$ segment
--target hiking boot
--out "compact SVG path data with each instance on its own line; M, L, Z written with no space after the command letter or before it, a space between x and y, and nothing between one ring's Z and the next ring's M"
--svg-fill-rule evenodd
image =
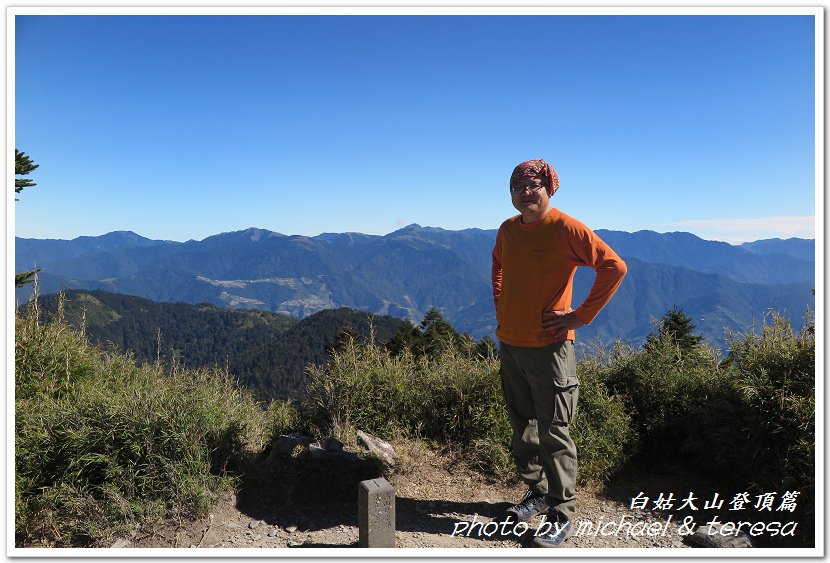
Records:
M547 511L549 508L546 495L537 493L529 489L520 503L507 509L508 515L514 515L520 522L527 522L536 516Z
M553 508L546 516L543 521L537 529L537 535L533 539L533 547L550 548L560 547L566 539L572 535L573 531L573 527L571 522L564 514Z

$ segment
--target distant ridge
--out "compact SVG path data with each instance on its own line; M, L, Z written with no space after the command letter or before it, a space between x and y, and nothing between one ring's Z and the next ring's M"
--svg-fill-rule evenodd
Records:
M774 239L765 239L752 242L743 243L740 247L756 254L782 254L808 261L815 261L815 240L811 239L790 238L786 239L772 238Z
M490 263L496 230L467 229L455 231L412 224L384 236L358 233L325 233L316 236L286 235L254 227L183 243L151 240L127 231L65 241L16 239L16 272L42 266L39 282L43 293L65 288L96 289L143 297L161 302L210 303L218 306L257 309L303 318L323 310L345 307L419 321L430 307L436 307L455 328L478 339L496 332L490 284ZM593 323L579 331L579 340L622 338L637 345L652 328L651 322L675 305L684 309L711 342L723 344L726 329L741 331L764 318L772 308L781 311L799 326L806 309L814 307L815 264L813 259L815 240L796 239L758 241L737 246L703 239L688 233L629 232L596 230L629 264L629 273L617 295ZM593 280L593 272L581 267L576 276L575 303L584 297ZM27 298L29 289L17 290L18 300Z

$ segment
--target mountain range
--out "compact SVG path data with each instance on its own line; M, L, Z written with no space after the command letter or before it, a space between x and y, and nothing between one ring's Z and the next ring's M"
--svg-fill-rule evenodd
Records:
M15 238L15 264L17 272L40 267L39 286L41 293L73 288L128 294L164 302L205 303L223 307L257 309L303 318L325 309L344 307L407 319L417 324L434 305L457 330L479 338L496 332L490 283L490 262L496 231L476 229L455 231L411 225L384 236L355 233L325 233L314 237L287 235L256 228L215 235L200 241L177 242L147 239L131 232L113 232L102 236L60 240ZM653 321L675 306L682 308L711 343L724 345L727 330L744 331L776 309L799 327L807 310L814 308L815 268L815 241L804 239L771 239L736 245L704 240L688 233L626 232L599 230L595 231L628 263L628 274L617 294L592 324L579 330L580 341L620 339L638 345L653 328ZM589 291L594 271L579 267L575 280L574 303L578 304ZM16 290L19 302L28 297L32 289Z

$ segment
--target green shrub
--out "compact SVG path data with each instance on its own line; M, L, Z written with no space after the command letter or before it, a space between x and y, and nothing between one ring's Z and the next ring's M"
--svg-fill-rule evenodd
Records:
M266 414L267 425L266 429L267 443L270 443L280 435L287 434L294 432L301 432L308 433L312 431L308 424L293 403L289 401L274 400L268 406Z
M218 369L184 370L177 366L145 365L137 368L130 356L102 351L87 344L82 335L70 330L59 316L43 324L29 314L16 320L15 393L15 457L16 545L102 545L114 533L128 529L141 520L176 514L204 514L218 489L229 484L228 470L263 446L264 413L248 394L238 390L226 373Z
M656 459L679 463L702 476L717 479L720 486L747 490L753 493L799 491L797 516L811 533L815 490L815 335L809 327L796 334L784 317L773 314L771 322L762 327L760 333L732 334L729 340L730 351L726 360L720 363L715 351L706 345L696 345L683 349L665 335L653 338L647 348L639 351L618 345L598 368L612 393L623 399L640 444L641 462L651 462ZM587 359L580 367L584 370L597 363L597 359Z
M637 436L632 427L631 420L620 397L610 394L606 386L607 368L602 361L603 353L582 359L578 365L578 375L580 383L577 413L572 429L573 438L577 446L579 461L578 482L605 482L617 471L626 465L637 448Z
M509 439L509 424L502 405L497 363L490 359L471 359L453 347L445 347L433 358L422 356L416 359L408 350L394 356L376 344L361 345L348 338L325 366L307 368L309 377L305 392L304 408L310 419L325 433L343 436L358 429L388 437L416 437L464 447L481 465L496 466L502 464L505 458L503 450Z
M622 398L638 438L641 453L658 455L662 458L679 451L681 445L688 436L688 420L692 413L697 412L699 405L707 405L721 395L728 375L719 365L717 351L705 344L685 349L678 345L669 334L661 334L652 340L648 349L636 350L621 344L615 345L607 368L606 383L612 393Z
M815 439L815 338L811 331L805 330L796 334L784 317L774 316L771 324L762 326L761 335L747 334L732 337L729 359L740 375L735 383L743 403L740 432L746 436L744 442L750 463L764 469L761 481L773 486L793 487L803 485L806 477L811 484L814 475Z
M797 487L811 482L814 474L815 418L815 342L813 334L807 330L796 334L785 319L774 315L772 324L763 326L760 334L731 334L729 356L724 363L727 383L718 399L696 413L701 429L700 452L707 451L712 459L709 467L716 473L727 473L764 487Z
M342 436L357 428L388 437L416 437L461 450L472 465L505 477L514 471L510 451L511 431L500 384L498 362L495 358L478 356L447 346L433 357L422 356L416 359L407 350L395 356L373 344L361 346L352 340L344 343L326 366L308 368L305 408L311 420L317 425ZM597 369L591 368L582 375L577 421L574 425L574 437L580 451L580 478L582 482L603 480L625 463L634 437L621 401L607 392Z
M245 472L246 487L282 497L296 493L311 495L354 494L360 481L382 476L386 469L382 461L373 454L366 452L317 459L305 448L297 446L290 452L276 453L267 447L255 462L247 464ZM289 401L272 401L267 410L267 426L268 442L272 443L281 435L296 433L315 439L333 436L331 419L325 418L323 423L299 411L297 407ZM354 428L346 424L338 424L338 437L349 446L348 451L361 450L355 447L357 440Z
M733 334L730 338L730 352L726 362L730 371L730 387L701 421L700 433L707 440L696 445L696 452L709 460L708 466L700 465L704 473L730 476L731 480L757 492L772 492L799 491L797 515L806 522L811 522L814 514L815 476L815 339L813 331L807 328L798 333L794 332L789 322L779 315L773 315L770 323L762 326L760 333ZM812 524L803 527L811 532Z
M423 360L419 363L420 379L416 383L424 393L421 412L418 417L427 436L462 445L475 465L502 475L513 469L509 452L511 431L503 398L499 374L499 363L492 357L476 357L472 354L447 348L442 354L430 361Z
M351 429L357 428L376 433L385 433L397 425L397 419L409 420L411 415L402 409L412 409L418 398L412 395L416 391L405 384L413 379L414 361L411 355L394 358L373 344L361 346L349 335L332 354L332 359L323 366L307 366L308 379L303 392L303 410L313 424L324 434L330 433L336 436L342 436Z

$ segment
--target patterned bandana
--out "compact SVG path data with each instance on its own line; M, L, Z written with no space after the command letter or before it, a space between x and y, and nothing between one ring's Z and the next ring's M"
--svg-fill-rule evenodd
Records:
M549 196L551 196L559 189L559 182L558 177L554 169L545 161L541 159L525 161L517 166L510 177L510 187L516 185L523 179L532 179L537 178L541 180L542 184L547 190Z

